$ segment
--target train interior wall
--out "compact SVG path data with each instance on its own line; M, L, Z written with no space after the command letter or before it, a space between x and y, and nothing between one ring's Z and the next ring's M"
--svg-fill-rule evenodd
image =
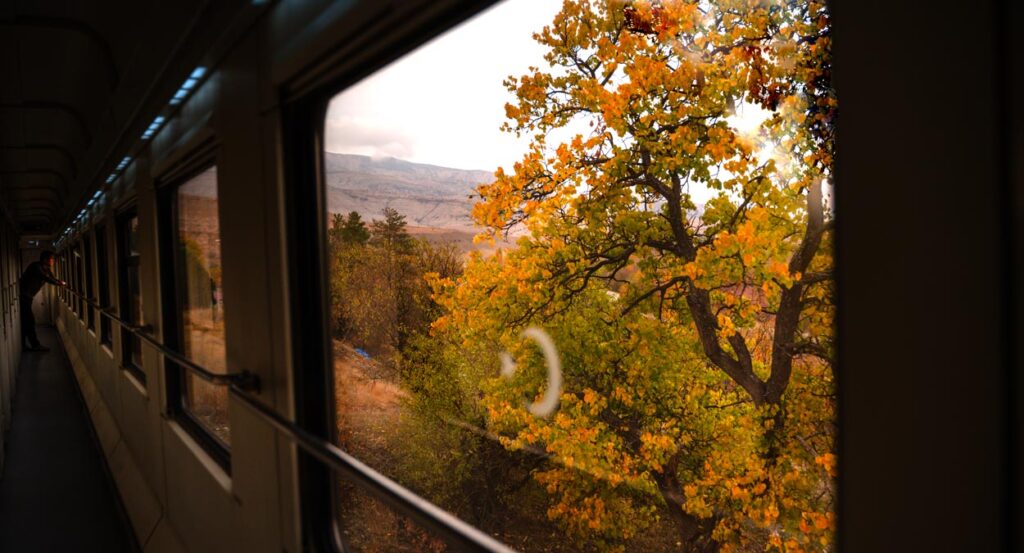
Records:
M19 312L17 282L18 272L21 266L15 227L5 218L0 224L0 305L0 334L2 334L0 352L0 475L3 470L6 447L6 437L11 424L12 404L16 383L17 370L21 360L20 334L21 330Z
M285 467L265 459L290 458L290 448L279 443L273 431L249 411L231 404L232 460L230 471L222 466L168 413L165 365L157 351L142 347L142 379L126 369L121 332L114 331L112 347L100 344L95 330L75 308L73 299L51 301L52 315L70 360L112 474L138 540L144 551L299 551L296 541L282 538L282 506L279 474L289 474ZM108 219L128 205L137 210L139 221L143 323L162 340L161 285L157 230L157 180L197 150L210 152L218 168L218 187L222 205L233 206L220 212L225 267L226 319L229 369L261 370L264 381L285 384L284 375L270 375L274 331L267 292L273 270L267 264L268 211L277 205L267 183L268 164L253 163L250 152L268 149L257 102L251 93L255 71L229 71L232 64L252 65L254 39L243 41L153 142L148 152L135 158L126 173L120 196L113 197L108 212L96 218ZM106 224L107 236L95 236L93 240L105 239L113 252L115 225ZM120 298L117 279L113 279L112 298ZM113 256L109 256L109 275L117 274ZM270 391L283 392L283 385L269 386Z
M281 203L283 191L277 176L282 169L277 124L277 90L285 77L281 52L298 53L282 44L304 35L298 31L325 12L339 24L343 11L322 2L304 9L279 9L243 34L216 61L201 60L211 74L109 189L105 208L92 214L90 221L109 223L128 207L138 211L143 323L157 339L163 340L162 285L157 223L159 189L169 175L193 166L196 156L217 166L224 276L227 359L229 371L252 370L266 383L261 398L285 414L291 411L289 364L283 342L273 337L285 336ZM142 379L126 369L121 332L114 330L110 347L99 342L97 332L70 296L48 288L41 318L50 318L59 332L112 476L140 546L147 552L193 552L235 551L262 552L300 551L294 447L248 409L230 403L231 467L225 469L168 412L166 364L156 350L142 346ZM95 224L83 225L78 235L106 241L110 252L116 247L115 224L104 224L105 235L97 235ZM110 277L114 311L123 313L118 278ZM108 275L117 275L116 255L109 255Z

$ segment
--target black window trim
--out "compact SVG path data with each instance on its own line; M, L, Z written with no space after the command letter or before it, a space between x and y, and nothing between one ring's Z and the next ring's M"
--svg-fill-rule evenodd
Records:
M74 285L73 289L80 294L85 295L84 290L84 261L83 244L81 238L77 238L72 248L72 253L74 280ZM79 297L75 302L75 313L79 321L85 324L85 301Z
M323 132L328 103L339 93L494 4L496 0L452 1L419 4L411 2L382 15L372 7L349 18L352 29L338 35L350 37L317 66L284 86L282 92L285 102L281 114L282 138L285 175L285 214L292 349L293 371L297 426L316 437L335 443L336 429L333 398L334 378L329 366L332 358L326 305L328 276L326 242L326 203L323 178ZM345 551L338 525L335 496L336 480L331 470L309 453L299 449L300 511L304 549L318 552ZM455 547L466 548L465 542Z
M176 240L178 233L178 215L177 192L180 186L187 183L190 179L217 165L218 144L212 138L199 146L180 163L168 170L157 181L158 256L160 261L160 286L165 346L187 358L182 351L183 335L183 323L178 307L184 292L179 272L181 265ZM227 474L231 474L231 451L229 446L220 439L191 413L184 403L185 379L189 377L189 371L165 356L165 373L166 403L169 416L182 427Z
M108 228L109 220L105 219L94 226L94 245L96 256L96 262L97 302L106 309L111 309L112 300L111 296L110 251ZM113 351L113 326L109 318L98 314L98 337L101 345Z
M132 256L128 255L127 232L127 225L130 220L138 217L138 210L136 204L130 204L119 210L114 217L116 241L116 259L118 308L116 313L123 318L128 319L128 306L130 301L128 283L128 269L129 264L141 266L141 256ZM139 347L141 352L141 340L128 329L120 328L120 367L139 383L143 389L148 390L146 374L142 366L136 365L132 357L132 345L134 341L139 341Z
M83 235L81 240L83 260L83 278L84 296L92 301L96 301L95 287L96 279L93 272L96 266L94 244L94 239L92 229L88 229ZM97 322L98 317L93 308L86 303L84 307L85 313L84 319L87 329L95 335L98 329Z
M10 268L8 260L9 248L6 229L0 229L0 303L2 303L2 313L0 313L0 327L2 327L2 334L6 338L8 330L8 313L10 306L9 294L11 294L11 288L9 278Z

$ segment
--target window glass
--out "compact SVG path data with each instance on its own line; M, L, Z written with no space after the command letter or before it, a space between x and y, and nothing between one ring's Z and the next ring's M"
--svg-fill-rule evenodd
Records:
M70 284L71 282L68 258L68 253L66 250L61 256L61 262L63 274L62 280ZM68 304L70 300L70 291L65 287L62 291L62 298L65 304Z
M94 302L96 297L93 284L93 254L90 237L87 234L83 239L84 278L84 295ZM95 321L96 314L94 309L85 302L85 308L87 323L89 328L96 330Z
M0 283L2 283L2 288L0 288L0 302L2 302L2 319L0 319L0 324L3 328L3 335L7 337L8 319L8 313L10 301L10 286L8 258L9 252L6 233L0 229Z
M62 281L67 281L65 269L65 254L63 251L58 254L56 260L57 274ZM64 288L58 289L58 297L61 301L66 303L65 297L66 291Z
M118 251L120 290L120 315L128 322L136 326L143 326L141 285L140 278L140 253L138 247L139 219L133 210L118 216ZM141 340L127 328L122 328L122 363L140 382L145 383L146 379L145 374L142 370L142 347Z
M226 361L222 275L216 168L210 168L178 187L176 196L177 216L177 271L182 331L182 352L197 364L213 372L226 373ZM227 404L227 387L213 385L185 370L183 405L193 417L226 446L231 444Z
M107 238L105 226L98 226L95 231L98 290L98 304L104 309L110 309L111 303L109 269L109 259L107 251ZM97 314L99 320L100 340L102 344L112 346L111 321L108 317Z
M833 550L835 485L831 170L836 99L830 83L830 16L822 2L606 2L510 0L490 9L338 94L329 102L323 135L332 362L333 424L337 445L385 475L507 544L523 551ZM340 533L354 550L416 551L438 549L432 537L339 480L334 499Z
M84 306L85 308L84 297L85 293L84 286L84 273L82 249L82 243L77 242L73 249L74 290L78 293L74 301L75 311L78 315L80 319L84 320Z

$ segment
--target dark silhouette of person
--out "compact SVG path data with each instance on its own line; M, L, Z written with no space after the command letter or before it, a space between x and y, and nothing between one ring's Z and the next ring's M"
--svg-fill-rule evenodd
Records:
M66 286L65 282L53 277L52 268L55 263L54 253L50 251L43 251L40 255L39 261L31 263L22 274L19 284L20 316L22 331L22 339L24 351L46 351L50 349L40 344L36 331L35 319L32 308L33 299L45 283L61 286Z

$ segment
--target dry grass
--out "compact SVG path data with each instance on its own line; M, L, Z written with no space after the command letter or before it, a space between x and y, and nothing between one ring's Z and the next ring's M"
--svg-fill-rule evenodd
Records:
M402 454L398 445L403 400L409 395L386 376L391 372L381 362L361 356L351 345L335 340L333 344L337 428L340 446L377 470L391 477L396 455ZM437 552L445 550L444 544L425 533L413 523L349 484L342 481L339 485L339 508L341 531L349 546L360 552Z
M395 437L401 414L401 402L408 394L400 388L398 384L384 377L388 371L373 359L366 359L346 343L334 340L334 356L335 398L337 413L337 428L340 446L354 454L372 461L381 462L386 461L384 452Z

